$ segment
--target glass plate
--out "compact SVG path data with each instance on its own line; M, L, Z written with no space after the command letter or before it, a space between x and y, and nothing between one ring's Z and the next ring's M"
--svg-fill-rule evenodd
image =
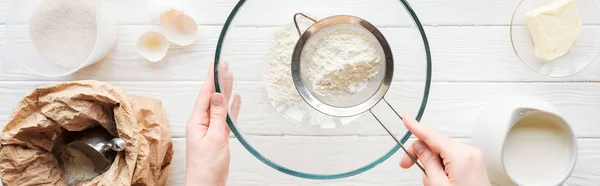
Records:
M221 93L228 84L221 79L226 61L228 70L234 77L232 92L242 97L241 112L235 124L229 116L227 120L232 132L246 149L258 159L267 165L286 174L309 179L333 179L342 178L358 174L368 170L383 162L400 149L368 112L355 117L337 118L322 114L309 107L303 107L303 102L296 107L278 103L268 97L263 79L263 73L268 62L271 46L275 40L275 33L286 25L293 24L293 16L297 13L304 13L316 19L323 18L334 15L353 15L369 21L381 31L391 46L394 59L394 79L386 98L397 111L413 113L419 121L423 115L429 93L432 66L429 45L423 28L414 11L405 0L363 0L343 1L297 0L284 1L278 0L241 0L236 5L227 19L218 40L215 57L215 67L216 90ZM396 115L376 106L373 110L386 121L387 125L404 143L411 136ZM372 9L378 9L386 13L374 14ZM296 40L284 46L295 45Z
M577 40L568 53L555 59L551 62L545 62L537 58L535 54L535 48L528 29L525 23L526 13L540 6L550 3L555 0L522 0L516 8L511 18L510 33L511 44L516 55L522 62L532 70L542 75L550 77L564 77L571 76L580 72L589 66L590 63L594 61L600 51L600 35L598 34L600 21L600 13L598 5L594 0L574 0L577 7L583 26Z

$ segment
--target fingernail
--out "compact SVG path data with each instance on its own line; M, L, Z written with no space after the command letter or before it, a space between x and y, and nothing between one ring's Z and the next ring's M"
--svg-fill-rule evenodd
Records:
M414 148L417 155L421 155L425 152L425 148L423 144L419 142L417 142L416 144L415 142Z
M234 99L238 101L240 104L242 101L241 96L239 94L235 94L237 95L234 95Z
M219 94L213 94L211 100L211 104L214 106L221 106L223 103L223 96L222 96Z

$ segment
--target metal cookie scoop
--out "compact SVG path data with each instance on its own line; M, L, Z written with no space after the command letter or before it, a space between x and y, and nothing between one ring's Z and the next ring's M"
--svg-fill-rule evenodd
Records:
M103 128L99 127L95 127L81 132L72 138L72 141L67 145L73 148L78 149L91 159L94 163L95 171L99 173L102 173L109 169L116 156L117 152L121 151L125 149L126 145L125 141L119 138L115 138Z

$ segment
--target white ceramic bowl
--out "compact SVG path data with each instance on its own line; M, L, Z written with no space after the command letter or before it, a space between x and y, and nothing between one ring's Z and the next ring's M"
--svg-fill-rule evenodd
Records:
M97 7L98 7L97 25L98 29L96 41L94 48L85 61L75 68L67 68L59 66L45 60L37 51L32 41L29 31L29 24L31 12L32 12L40 0L19 0L13 2L12 6L6 16L6 42L0 51L4 68L9 68L17 66L22 66L29 70L35 74L48 77L60 77L69 75L81 69L100 61L110 54L116 44L117 36L117 23L116 19L103 1L98 1Z

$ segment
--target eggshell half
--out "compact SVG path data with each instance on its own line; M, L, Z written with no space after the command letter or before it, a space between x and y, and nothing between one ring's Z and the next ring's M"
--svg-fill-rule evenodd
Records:
M172 16L172 17L163 27L166 38L171 42L177 45L182 46L187 46L193 43L197 39L198 35L198 28L195 20L189 16L181 13L182 14L176 14Z
M151 62L157 62L163 59L166 55L169 47L169 43L165 36L161 33L153 31L149 31L144 33L138 38L137 45L137 51L140 55L146 59Z

